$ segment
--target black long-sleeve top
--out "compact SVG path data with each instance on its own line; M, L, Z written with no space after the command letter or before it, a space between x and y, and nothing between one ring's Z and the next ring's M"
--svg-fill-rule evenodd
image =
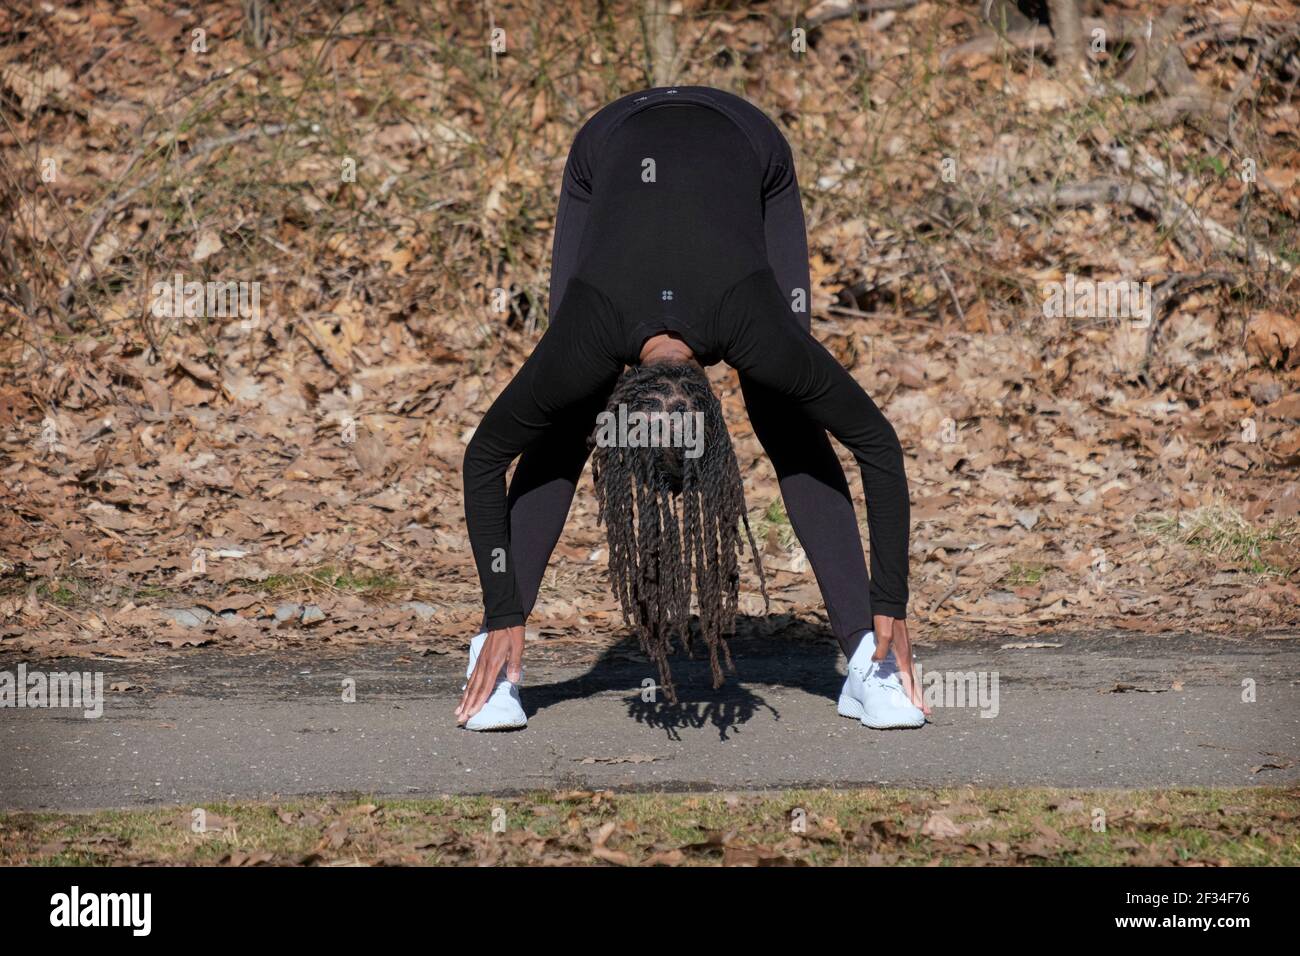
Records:
M524 365L487 411L468 446L463 469L467 526L484 596L487 629L522 625L525 617L509 556L509 524L505 476L510 463L533 443L543 441L549 426L568 410L608 394L625 366L637 364L644 340L661 332L677 332L704 366L723 360L744 376L784 394L851 451L861 469L868 506L872 613L904 618L907 604L909 505L902 451L895 431L859 384L791 314L790 290L782 288L768 258L765 211L799 196L785 140L759 110L728 94L686 87L675 93L648 90L634 105L631 96L617 123L588 124L578 136L566 168L567 205L585 216L580 244L549 327Z

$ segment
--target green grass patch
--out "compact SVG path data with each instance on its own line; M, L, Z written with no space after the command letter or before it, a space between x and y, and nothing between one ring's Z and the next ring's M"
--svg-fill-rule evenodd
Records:
M762 520L770 524L789 525L789 519L781 500L777 499L770 503L763 513Z
M1049 569L1047 565L1033 562L1012 562L1006 574L1001 578L1001 583L1011 587L1030 586L1037 585Z
M1277 521L1263 526L1254 524L1237 511L1227 507L1207 506L1195 510L1171 514L1159 512L1141 514L1136 520L1139 531L1162 541L1186 547L1217 563L1250 573L1266 575L1286 575L1300 566L1300 520Z
M61 576L57 578L28 578L16 573L0 577L0 595L23 594L34 584L37 597L42 601L65 609L103 606L107 602L114 604L133 602L137 604L154 603L174 598L178 592L174 589L151 585L117 586L87 578ZM249 591L264 591L276 596L305 595L338 592L368 597L381 597L413 586L397 575L365 569L348 569L327 565L304 571L272 575L263 580L240 579L232 583Z
M15 574L6 576L0 586L0 593L7 594L26 592L35 584L35 594L39 600L65 608L85 605L91 602L97 586L94 581L73 577L32 579Z
M43 581L38 584L37 593L39 597L62 607L69 607L80 602L83 594L83 589L64 581Z
M36 578L14 573L0 577L0 594L5 596L27 592L34 584L37 599L63 608L102 607L106 602L117 603L133 602L137 604L162 600L172 595L173 590L156 586L120 586L82 577Z
M774 540L781 549L789 551L798 546L798 541L781 499L777 498L772 501L758 514L750 513L750 524L756 540L760 543L760 549L764 541Z

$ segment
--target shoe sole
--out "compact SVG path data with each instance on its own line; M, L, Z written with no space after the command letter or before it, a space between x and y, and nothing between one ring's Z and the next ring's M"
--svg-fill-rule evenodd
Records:
M526 714L521 711L520 718L514 718L491 724L474 727L469 727L463 724L463 729L479 732L484 731L493 731L519 729L525 728L527 724Z
M521 729L527 727L527 718L525 713L521 709L519 718L510 718L495 723L473 727L462 725L464 729L477 732L488 731L495 731Z
M519 722L501 723L485 726L480 726L471 728L466 725L462 725L462 729L468 730L474 732L489 732L509 730L522 729L527 727L527 721Z
M854 698L846 695L840 695L838 705L838 713L842 716L858 720L862 725L872 729L886 730L891 729L916 729L924 726L927 721L923 718L919 723L914 721L904 722L880 723L869 722L862 704Z

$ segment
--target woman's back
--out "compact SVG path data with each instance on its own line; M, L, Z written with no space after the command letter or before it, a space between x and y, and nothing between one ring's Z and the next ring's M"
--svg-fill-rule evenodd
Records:
M632 114L607 136L591 178L591 200L575 274L607 295L627 320L638 323L666 314L695 325L714 313L721 294L743 277L767 265L763 227L763 168L746 134L724 114L706 105L670 101Z

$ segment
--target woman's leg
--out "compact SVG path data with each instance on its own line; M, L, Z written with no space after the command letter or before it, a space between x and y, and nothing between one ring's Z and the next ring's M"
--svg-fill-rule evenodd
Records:
M781 396L741 376L741 385L750 421L777 474L782 497L794 531L806 553L825 602L832 631L847 657L851 658L864 632L872 628L868 575L858 522L846 478L825 431L790 406ZM787 145L785 158L788 165L781 189L765 203L765 231L769 263L792 310L791 319L810 329L811 292L804 216L792 158Z
M605 406L608 396L600 396L585 407L576 409L549 430L545 438L520 457L508 489L512 566L525 615L531 614L547 564L564 526L576 487L589 454L586 442L594 427L595 417ZM557 210L548 301L548 317L553 320L569 280L575 270L589 203L588 158L582 155L583 135L578 133L566 163Z
M857 518L844 472L824 430L793 409L782 396L741 377L741 385L750 421L778 476L781 493L793 529L808 558L826 605L831 628L847 657L851 658L863 633L872 628L868 576Z
M577 485L589 454L587 443L595 425L595 417L607 404L608 396L602 395L552 427L544 440L521 455L508 489L511 558L517 587L525 615L531 614L541 581L554 548L562 532Z

